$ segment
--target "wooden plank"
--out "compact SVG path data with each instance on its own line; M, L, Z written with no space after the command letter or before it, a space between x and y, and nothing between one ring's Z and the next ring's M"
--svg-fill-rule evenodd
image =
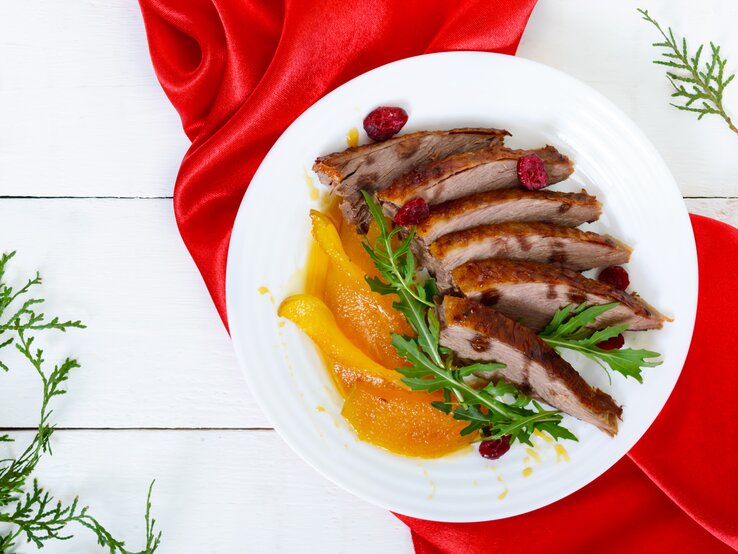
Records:
M680 35L687 34L691 45L712 40L721 45L729 60L725 71L738 71L738 35L727 21L738 20L738 4L729 0L708 0L700 2L661 0L646 3L636 0L592 3L587 0L541 0L536 5L519 47L518 55L555 67L579 79L600 92L630 116L654 144L666 162L685 196L738 196L738 165L735 153L738 143L738 136L731 132L720 118L711 115L698 122L694 114L678 111L669 105L671 92L663 67L651 64L658 53L650 44L659 40L658 32L635 11L640 7L647 7L652 16L664 25L671 25ZM738 87L732 86L725 92L725 109L738 118Z
M45 2L41 0L0 3L0 74L3 80L0 89L0 195L85 196L171 196L177 170L189 143L181 129L179 118L156 80L148 53L142 18L137 3L126 0Z
M56 348L48 350L49 357L71 353L79 357L83 367L73 375L68 396L63 398L56 418L63 427L262 427L269 426L253 399L236 364L229 339L197 271L178 235L172 212L171 200L0 200L0 249L19 251L14 267L18 279L38 268L45 278L44 295L52 301L47 312L84 320L88 329L53 338ZM3 390L0 405L0 425L11 427L33 425L36 420L38 388L37 378L22 365L23 370L1 375Z
M271 426L256 404L236 364L229 341L198 274L176 231L169 200L70 200L0 200L0 234L3 250L17 249L16 277L40 269L46 278L44 293L52 301L48 311L82 319L90 328L55 338L48 355L72 353L80 357L83 367L73 376L68 396L62 398L56 419L62 427L222 427L235 428ZM1 377L3 384L3 400L0 404L0 427L32 426L36 423L38 387L36 376L23 367ZM738 225L738 200L716 199L687 200L690 210Z
M387 511L358 499L329 482L297 457L273 431L59 431L53 439L54 456L44 459L37 473L40 483L68 502L76 496L117 536L126 538L126 546L135 551L142 546L144 502L149 482L156 477L153 499L153 514L164 534L160 554L255 552L407 553L412 551L410 537L406 527ZM74 528L75 540L47 544L44 554L75 554L81 552L101 552L90 533L80 528ZM20 548L19 552L31 552L32 548ZM31 438L26 431L19 440Z
M731 199L687 199L686 203L690 212L711 217L718 220L723 221L732 225L738 228L738 197Z
M0 195L43 196L170 196L180 160L188 145L177 116L156 81L148 55L142 19L136 3L127 0L47 2L30 0L0 3L0 73L4 78L0 93L0 128L4 129L0 142ZM736 196L738 171L734 153L737 138L716 117L697 122L692 114L681 113L668 106L668 85L660 68L652 65L654 33L634 12L640 4L634 0L602 3L595 9L588 0L541 0L535 9L520 46L519 55L557 67L599 90L632 117L661 151L686 196ZM738 17L738 4L729 0L674 3L663 0L651 3L652 12L696 40L711 39L719 41L727 52L738 52L738 35L729 23ZM730 111L738 112L738 85L729 88L725 103ZM732 70L736 70L738 55L728 55Z

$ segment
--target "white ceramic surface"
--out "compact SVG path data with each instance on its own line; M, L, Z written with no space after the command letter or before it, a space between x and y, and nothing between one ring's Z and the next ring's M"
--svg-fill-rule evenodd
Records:
M606 99L575 79L548 67L519 58L483 53L442 53L412 58L384 66L354 79L320 100L293 123L271 150L250 185L239 212L230 245L227 281L228 313L236 354L259 404L287 443L321 473L360 497L402 514L440 521L479 521L512 516L550 504L589 483L620 459L646 431L666 401L677 380L689 346L696 311L697 273L695 246L687 213L675 182L657 152L635 125ZM568 416L564 421L581 441L564 443L571 461L559 459L551 446L536 438L538 462L518 444L498 462L483 460L474 450L437 460L420 460L397 456L358 440L340 415L341 401L311 342L290 323L280 328L275 306L287 295L298 291L310 239L308 211L313 206L304 175L316 156L345 148L345 135L351 127L361 128L362 117L376 105L402 105L411 116L404 131L469 126L503 127L513 132L509 144L519 148L551 143L575 160L576 173L554 190L577 190L584 187L604 202L603 217L588 228L612 234L635 247L629 268L633 288L675 320L661 331L629 335L629 345L663 352L664 365L646 371L643 385L615 374L611 385L603 371L584 359L570 358L589 382L609 392L625 409L619 434L614 439ZM522 475L524 466L534 470L527 478ZM270 294L259 293L260 287L268 287Z

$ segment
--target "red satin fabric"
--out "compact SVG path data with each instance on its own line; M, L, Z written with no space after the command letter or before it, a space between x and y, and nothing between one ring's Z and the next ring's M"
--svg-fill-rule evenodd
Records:
M535 0L467 0L458 3L441 0L347 0L291 1L197 0L140 0L155 69L164 90L180 114L187 134L193 142L183 161L175 186L174 205L180 232L207 285L226 326L225 291L226 256L233 222L247 185L267 151L289 124L316 100L349 79L385 63L424 53L452 50L485 50L513 54Z
M513 53L536 0L467 0L463 3L438 0L313 1L181 0L141 0L152 59L164 90L180 114L192 144L183 161L175 188L174 205L180 232L202 274L226 326L225 295L226 256L233 221L244 192L261 159L285 128L318 98L354 76L391 61L423 53L453 50L480 50ZM735 441L738 436L738 410L732 406L738 392L731 347L737 345L738 313L738 292L733 278L738 268L738 230L702 217L692 218L699 247L701 288L698 323L689 359L674 394L652 429L627 457L590 486L553 505L529 514L496 522L463 525L426 522L400 516L411 528L418 553L505 552L538 547L551 552L720 552L738 548L738 478L735 471Z
M689 354L681 376L666 406L650 429L625 458L587 487L554 504L528 514L499 521L470 524L442 524L398 516L410 526L417 552L424 554L470 554L496 552L505 553L525 549L534 552L569 553L621 553L626 552L714 553L738 551L738 471L736 444L738 433L738 379L735 349L738 345L738 289L735 278L738 268L738 229L708 218L692 215L692 221L698 249L700 287L697 321Z

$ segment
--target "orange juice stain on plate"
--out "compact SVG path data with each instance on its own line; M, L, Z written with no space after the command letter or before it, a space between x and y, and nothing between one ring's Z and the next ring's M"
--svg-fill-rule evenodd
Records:
M570 458L567 450L563 446L559 444L555 444L554 447L556 453L557 459L557 463L563 460L570 463Z
M349 147L354 147L358 146L359 137L357 128L353 126L348 132L346 136L346 142Z
M530 448L526 448L526 452L535 462L539 464L543 462L542 461L540 454L534 449Z
M275 302L275 300L268 287L264 286L260 286L257 290L260 295L268 295L269 300L273 305Z
M315 185L313 178L309 175L308 170L304 167L304 178L308 188L310 199L314 201L318 200L319 196L319 191Z
M503 490L502 491L498 496L498 500L504 500L507 495L509 491L509 489L503 479L502 476L498 475L497 478L498 482L503 486Z

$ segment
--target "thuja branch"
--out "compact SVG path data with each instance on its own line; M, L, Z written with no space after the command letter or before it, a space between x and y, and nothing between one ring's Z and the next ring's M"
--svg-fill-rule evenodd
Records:
M653 25L661 35L663 41L652 43L654 47L661 48L661 58L652 63L668 67L666 74L674 90L671 96L676 100L670 104L679 110L697 113L698 120L705 116L713 114L721 117L732 131L738 134L738 130L723 106L724 91L734 78L735 74L726 75L725 70L727 60L720 54L720 47L712 42L709 43L709 61L702 59L705 44L700 45L694 53L690 56L686 38L682 37L681 42L677 39L671 27L664 30L659 23L650 16L647 10L637 9L643 19Z
M47 317L40 309L44 302L42 298L33 297L32 292L42 281L38 273L17 290L6 282L6 269L14 253L0 255L0 354L7 353L4 349L12 345L38 376L42 385L39 423L35 434L29 445L16 457L0 459L0 524L5 524L0 532L0 553L12 553L21 539L40 548L51 540L69 540L72 536L69 531L70 524L76 524L86 528L94 534L99 545L113 554L153 554L161 541L161 533L155 530L155 522L151 516L151 487L149 487L145 513L146 532L144 549L135 553L126 549L124 542L114 537L76 498L70 503L61 502L49 491L43 488L33 476L39 461L46 454L51 454L50 441L55 426L50 422L52 400L66 393L65 386L71 371L79 367L77 360L69 357L48 369L43 350L36 345L37 334L85 328L79 320L64 321L57 317ZM10 371L9 361L0 359L0 369ZM14 442L8 434L1 434L0 443Z

